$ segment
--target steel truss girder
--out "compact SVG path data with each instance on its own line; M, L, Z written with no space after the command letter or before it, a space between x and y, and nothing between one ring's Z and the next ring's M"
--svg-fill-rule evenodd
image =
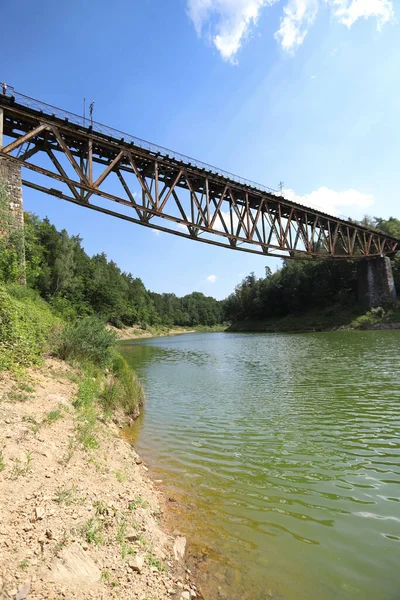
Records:
M10 160L32 171L65 185L66 190L41 185L28 179L23 180L24 185L88 208L148 227L211 244L252 253L288 258L303 259L307 257L343 259L348 258L364 258L395 254L400 248L399 240L296 203L183 162L133 145L57 118L16 104L0 95L0 104L4 115L3 132L11 141L0 148L0 157ZM133 216L95 204L92 196L133 209ZM113 173L116 177L121 190L116 194L105 191L104 184ZM48 169L34 162L44 154L50 158L52 168ZM137 194L126 180L128 174L133 177L142 194ZM102 172L93 180L95 165L102 167ZM164 219L165 226L154 222L155 217Z

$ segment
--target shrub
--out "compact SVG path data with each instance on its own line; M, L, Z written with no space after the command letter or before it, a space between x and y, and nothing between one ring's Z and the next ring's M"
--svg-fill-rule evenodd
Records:
M111 362L112 358L110 351L116 342L116 334L106 329L104 323L95 317L88 317L73 322L65 327L60 334L55 354L62 359L69 361L83 363L91 363L96 366L102 368L109 366Z
M0 285L0 371L17 365L28 366L39 363L43 352L49 350L51 334L59 322L51 311L46 303L30 291L16 286L12 289L13 295L8 292L4 286ZM14 297L18 295L21 299Z
M138 416L140 407L143 405L145 397L143 388L140 382L125 360L118 352L114 351L112 355L111 373L109 379L104 386L101 395L101 399L106 410L113 410L120 407L126 414L134 417Z
M378 310L373 309L353 320L350 327L357 329L368 329L380 322L382 319L382 317ZM384 309L378 308L382 311Z

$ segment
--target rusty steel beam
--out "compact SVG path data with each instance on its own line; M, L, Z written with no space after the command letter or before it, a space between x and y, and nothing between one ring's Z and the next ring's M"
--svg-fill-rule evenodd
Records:
M290 201L260 186L214 168L136 139L95 123L88 127L81 118L32 100L18 94L14 97L0 95L0 110L2 114L4 145L0 145L0 157L14 162L45 179L44 185L26 178L22 181L27 186L79 205L141 225L210 244L258 254L298 259L306 257L340 259L393 255L400 250L400 241L375 230L370 230L360 225ZM98 205L98 199L122 206L125 210L112 210ZM53 188L48 180L58 182L60 189ZM44 157L50 158L50 169L44 161ZM130 209L136 217L126 214Z

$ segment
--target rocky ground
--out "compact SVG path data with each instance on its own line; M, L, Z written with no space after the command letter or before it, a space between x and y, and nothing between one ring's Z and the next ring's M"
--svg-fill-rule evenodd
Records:
M185 538L169 536L161 527L162 497L146 474L146 467L130 445L120 437L118 425L97 416L93 431L87 431L72 403L76 394L78 373L61 361L48 358L41 369L32 369L22 377L0 376L0 600L79 599L102 599L163 600L169 598L184 600L201 597L184 564Z

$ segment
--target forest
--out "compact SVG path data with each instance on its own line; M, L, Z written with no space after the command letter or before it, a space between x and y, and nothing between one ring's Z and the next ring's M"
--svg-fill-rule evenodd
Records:
M357 304L356 274L357 266L355 261L307 260L284 260L281 268L273 273L269 267L265 267L265 277L258 278L252 273L243 279L227 299L218 301L199 292L194 292L183 297L170 293L160 294L147 290L141 279L129 273L122 272L116 263L107 259L104 253L88 256L82 245L82 239L78 236L70 236L65 230L59 231L46 219L41 219L30 213L24 213L25 228L23 241L10 234L0 241L0 281L8 285L21 279L21 267L17 250L23 243L25 247L26 284L50 304L53 311L68 322L79 317L95 315L119 328L126 325L138 324L142 327L160 325L189 327L204 326L212 327L224 323L248 320L262 320L300 314L329 307L349 307ZM365 217L361 223L400 238L400 221L392 217L387 220L377 218ZM393 262L396 287L400 293L400 255Z
M338 311L358 305L357 292L357 262L353 260L334 261L330 260L284 260L282 267L273 274L268 266L265 270L265 277L257 279L253 272L236 287L234 292L224 301L224 318L231 322L247 320L263 320L291 315L300 315L310 311L319 310L334 306ZM365 216L361 223L364 226L377 229L387 234L400 239L400 220L391 217L387 220ZM400 253L393 261L393 271L397 292L400 293Z
M223 305L215 299L198 292L194 292L181 298L173 294L160 294L148 291L140 278L135 277L131 274L122 272L115 262L109 261L104 253L89 257L82 246L82 239L78 236L70 236L65 230L59 231L46 219L42 220L30 213L24 213L24 234L26 281L28 287L38 292L42 298L48 302L55 313L67 321L80 317L95 315L119 328L126 325L138 324L144 328L148 325L189 326L215 326L223 321ZM6 240L0 240L0 281L6 284L11 284L21 279L21 266L18 257L18 247L21 243L15 235L9 235Z

